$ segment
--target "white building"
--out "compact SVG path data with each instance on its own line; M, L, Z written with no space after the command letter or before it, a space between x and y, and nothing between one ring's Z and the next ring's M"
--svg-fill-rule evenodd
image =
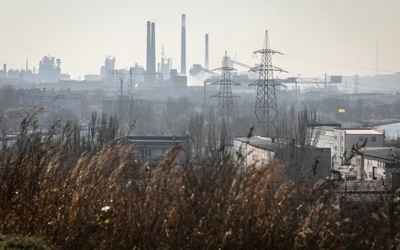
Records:
M319 127L315 127L315 131L321 134L317 143L317 147L330 147L332 153L331 157L336 166L342 165L346 163L346 161L344 154L346 151L346 159L350 154L351 150L353 146L376 147L383 147L385 135L383 130L366 128L346 128L336 127L323 126Z
M271 138L268 138L257 136L249 138L245 137L234 138L234 148L235 152L239 152L242 158L237 160L242 160L243 167L246 167L252 164L260 165L268 163L273 161L275 154Z
M360 154L352 159L353 172L357 175L357 179L362 180L367 180L383 182L381 183L387 186L392 188L394 192L399 187L400 182L400 149L391 147L367 147L361 150Z
M303 178L312 174L315 176L315 180L329 176L331 171L331 152L330 148L306 147L300 147L292 143L294 142L273 141L269 138L257 136L249 138L246 137L234 138L234 147L238 161L242 164L243 167L247 167L253 164L257 167L273 162L275 160L286 165L287 167L285 172L290 179L294 179Z

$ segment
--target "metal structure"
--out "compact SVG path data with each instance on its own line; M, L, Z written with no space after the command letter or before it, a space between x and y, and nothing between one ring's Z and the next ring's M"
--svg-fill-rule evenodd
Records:
M282 84L274 79L273 75L273 71L278 71L283 72L282 69L272 66L272 62L271 55L276 54L283 54L275 50L271 50L269 46L268 31L265 32L264 49L255 51L254 54L258 53L262 54L261 65L260 65L249 70L253 72L259 72L259 80L249 85L257 86L257 91L254 115L254 131L261 130L263 136L272 137L277 137L277 123L278 113L276 95L275 86Z
M232 94L232 85L236 86L240 86L240 83L230 80L230 72L236 70L236 69L228 66L227 61L225 61L222 67L214 69L214 71L219 70L222 72L220 80L215 82L211 83L211 85L220 85L219 93L211 96L212 99L218 97L218 116L223 120L228 121L232 120L233 116L233 99L240 96ZM225 59L227 53L225 51Z
M297 90L297 85L300 84L316 84L318 88L321 88L319 84L324 84L324 88L325 92L327 89L327 85L338 84L342 83L342 76L330 76L326 74L325 74L318 77L310 78L291 77L284 79L275 79L281 83L294 83Z

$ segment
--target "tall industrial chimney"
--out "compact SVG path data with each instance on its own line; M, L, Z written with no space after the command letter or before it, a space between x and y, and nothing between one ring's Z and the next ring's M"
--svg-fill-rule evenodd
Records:
M149 20L147 23L147 39L146 56L146 80L145 80L147 83L149 76L148 78L148 74L151 69L151 35L151 24Z
M205 69L207 69L208 71L209 67L209 35L207 34L205 34Z
M153 84L155 80L156 66L156 58L155 35L155 24L153 21L151 24L151 53L152 51L151 58L151 70L153 82Z
M184 14L182 14L182 23L181 40L181 74L187 75L186 74L186 15Z
M148 84L154 84L155 82L155 71L156 67L155 50L155 23L153 22L148 21L147 24L147 41L146 62L146 71L145 82Z

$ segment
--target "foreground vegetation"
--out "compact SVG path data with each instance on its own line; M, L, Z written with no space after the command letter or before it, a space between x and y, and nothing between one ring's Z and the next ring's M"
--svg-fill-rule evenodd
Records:
M22 132L13 146L2 150L0 156L0 234L7 235L33 236L43 239L48 246L57 249L359 249L393 249L400 245L399 199L384 203L376 209L359 208L350 215L343 213L335 195L332 191L333 183L328 180L321 180L310 189L300 181L287 181L281 175L284 167L276 163L256 168L251 166L246 169L238 167L242 157L235 161L230 157L214 157L209 159L205 165L194 166L190 160L180 161L179 156L185 149L179 145L169 151L166 156L158 161L145 162L134 156L134 147L124 145L122 140L118 140L114 128L116 123L111 116L109 120L102 120L98 130L93 129L88 139L81 138L76 132L76 122L65 123L60 136L54 137L52 131L44 138L31 118L26 118L22 124Z

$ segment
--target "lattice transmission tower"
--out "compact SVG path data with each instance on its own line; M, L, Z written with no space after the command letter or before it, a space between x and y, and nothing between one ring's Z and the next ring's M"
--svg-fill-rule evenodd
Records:
M221 71L221 80L211 83L211 85L220 85L220 91L216 94L211 96L211 98L218 98L218 109L217 113L219 118L226 121L233 121L233 98L240 97L232 93L232 86L239 86L240 83L230 80L230 73L236 69L229 67L229 61L227 56L227 52L225 52L225 56L224 58L222 67L214 69L214 71L218 70Z
M258 66L251 69L249 71L259 72L259 80L249 85L257 86L257 91L254 115L254 131L261 131L263 136L272 137L276 137L277 133L278 113L275 87L282 84L274 80L273 71L285 72L283 69L272 66L272 62L271 55L276 54L283 54L277 51L269 49L268 31L265 32L264 49L255 51L254 54L259 53L262 55L261 64Z

